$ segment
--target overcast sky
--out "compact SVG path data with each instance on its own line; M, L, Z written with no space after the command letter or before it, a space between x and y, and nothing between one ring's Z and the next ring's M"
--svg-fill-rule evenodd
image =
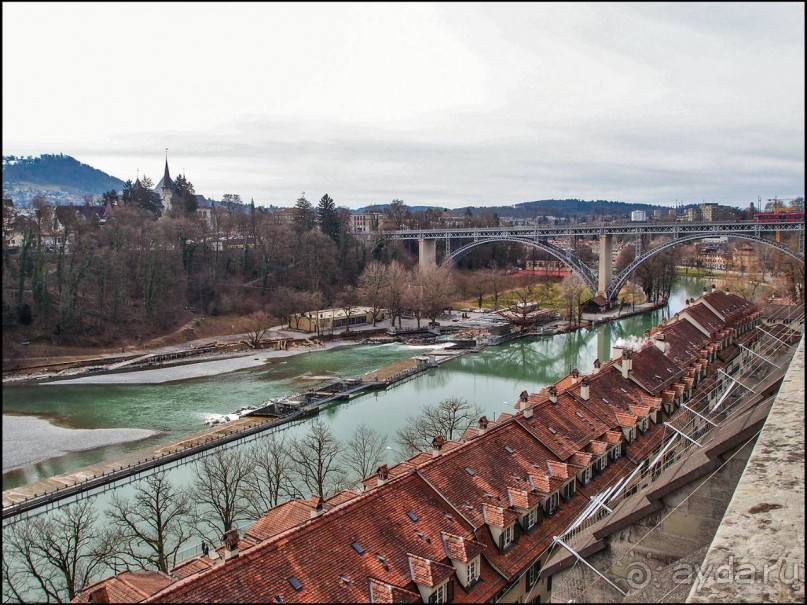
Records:
M804 3L518 4L153 4L147 3L55 4L3 2L3 155L64 153L124 180L144 173L159 181L167 146L172 175L183 171L199 193L215 198L234 192L259 204L292 205L302 192L315 203L326 191L339 204L353 208L400 198L410 205L502 205L547 198L603 199L658 204L714 202L745 206L755 199L804 195L805 46Z

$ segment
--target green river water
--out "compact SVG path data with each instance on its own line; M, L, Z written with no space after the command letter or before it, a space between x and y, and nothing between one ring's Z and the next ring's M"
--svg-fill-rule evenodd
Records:
M3 414L37 415L64 427L88 429L111 428L149 429L161 432L147 439L58 456L3 473L3 490L109 459L140 448L172 441L203 428L204 417L211 413L227 413L245 405L259 404L272 397L307 390L333 377L359 375L409 357L427 352L426 348L397 344L359 345L329 351L313 352L281 359L265 366L180 382L149 385L62 385L55 383L3 387ZM455 359L386 391L372 392L322 410L319 416L329 424L337 438L347 440L356 425L362 422L387 435L391 446L395 431L423 406L450 397L462 397L480 405L489 419L514 410L513 405L522 389L533 392L567 374L574 367L590 372L594 358L609 359L612 344L617 338L643 334L646 329L658 324L662 318L683 308L685 298L701 294L705 281L693 278L680 279L666 309L566 334L523 339ZM289 436L301 435L307 428L307 422L288 429ZM388 463L396 463L390 451Z

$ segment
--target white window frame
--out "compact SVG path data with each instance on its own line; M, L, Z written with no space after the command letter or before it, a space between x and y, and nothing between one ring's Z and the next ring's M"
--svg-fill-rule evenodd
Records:
M621 444L612 448L610 452L611 456L611 459L614 461L618 460L622 455L621 448Z
M447 595L447 583L443 583L435 589L432 594L433 600L430 599L430 602L437 603L446 603Z
M538 518L537 510L537 506L528 512L526 516L526 528L529 530L537 524L537 516Z
M468 566L468 583L471 584L475 582L479 577L479 561L478 557L469 561Z
M554 492L554 493L547 497L544 503L544 509L547 516L551 515L558 508L559 502L559 496L558 492Z
M574 478L562 486L562 490L564 497L564 499L568 500L572 498L576 493L576 482Z
M514 532L514 527L512 524L505 528L502 533L503 539L502 543L504 549L513 542Z
M582 477L582 481L583 485L587 485L591 482L593 474L591 466L586 466L583 470Z
M608 465L608 457L607 452L606 454L597 459L594 464L595 468L598 472L603 472Z

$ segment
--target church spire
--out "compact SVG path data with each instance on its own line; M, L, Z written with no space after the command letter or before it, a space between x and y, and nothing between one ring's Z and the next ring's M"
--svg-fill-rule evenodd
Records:
M168 162L167 157L167 153L168 149L165 147L166 155L164 175L162 181L162 186L164 189L171 188L172 182L169 172Z

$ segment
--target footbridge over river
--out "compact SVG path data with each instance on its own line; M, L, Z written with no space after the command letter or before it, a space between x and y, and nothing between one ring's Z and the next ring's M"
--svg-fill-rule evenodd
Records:
M763 244L804 263L804 225L802 221L795 222L782 220L769 222L743 221L730 222L670 223L636 223L477 228L459 229L419 229L388 231L381 234L381 238L396 240L417 240L419 244L419 262L423 265L437 265L437 242L443 242L444 248L441 264L450 264L477 246L498 242L514 242L537 248L560 260L581 277L593 292L614 299L630 274L641 264L653 256L673 246L710 237L726 236ZM637 250L635 260L621 272L614 276L613 261L613 238L615 236L634 236ZM565 247L557 244L557 240L568 239L572 241L578 237L599 238L599 254L596 268L584 263L574 251L574 246ZM663 236L666 240L660 245L643 250L643 242L652 236ZM782 234L796 234L797 244L790 246L777 241ZM603 263L599 259L609 259Z

